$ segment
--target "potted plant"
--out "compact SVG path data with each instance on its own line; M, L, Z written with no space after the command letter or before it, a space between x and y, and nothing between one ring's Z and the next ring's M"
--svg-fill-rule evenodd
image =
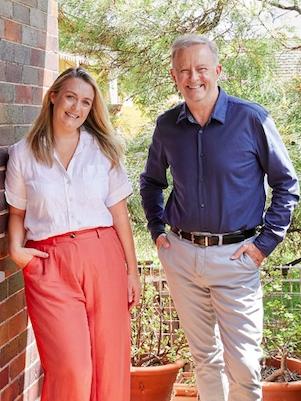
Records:
M178 377L177 381L174 385L174 397L175 395L174 401L196 401L200 398L198 398L198 393L196 385L195 376L193 372L191 371L187 371L185 372L181 372Z
M176 377L179 366L183 366L183 362L176 363L175 370L172 375L172 382L167 385L167 390L164 390L158 382L159 377L166 376L161 372L168 366L173 365L178 358L183 358L191 363L191 358L186 340L183 331L177 325L177 315L171 303L168 291L165 298L164 291L158 289L162 279L142 274L143 288L141 305L133 312L132 325L132 378L131 401L170 401L172 389L172 383ZM301 354L301 313L290 311L288 304L291 300L289 291L283 291L283 283L281 272L274 271L267 274L263 273L263 278L265 294L265 325L263 343L264 354L263 363L263 401L301 401L301 362L298 358ZM192 372L183 372L178 376L178 380L174 387L174 396L173 401L194 401L198 400L194 376ZM155 390L151 390L148 383L144 381L150 372L155 384ZM300 299L294 306L300 309Z
M288 306L291 302L291 291L285 287L285 280L289 271L282 269L266 273L267 280L264 276L265 303L265 324L263 342L263 347L265 355L263 359L262 375L263 381L263 401L301 401L301 360L296 357L301 355L301 313L300 300L294 304L295 309L294 314Z
M296 300L292 299L292 290L289 283L288 276L290 274L297 286L300 286L300 273L297 269L294 274L294 272L289 273L287 268L267 272L263 271L264 303L265 317L263 343L264 358L262 360L262 375L263 401L301 401L301 308L300 295ZM197 392L194 376L192 372L184 372L179 375L177 382L174 387L175 401L197 400ZM299 292L300 287L296 288ZM294 309L292 313L292 305Z
M132 334L132 356L131 360L132 364L131 373L131 401L170 401L173 385L179 370L184 366L183 358L189 353L187 343L182 330L178 325L178 321L175 321L176 313L170 299L168 291L158 288L163 284L160 276L149 276L144 269L142 272L142 295L140 305L133 310L131 322Z

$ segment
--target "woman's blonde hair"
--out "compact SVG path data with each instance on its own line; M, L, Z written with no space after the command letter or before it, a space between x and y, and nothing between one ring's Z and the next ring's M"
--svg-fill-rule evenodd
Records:
M52 93L58 93L61 89L63 85L68 79L75 78L79 78L92 86L94 91L94 97L91 109L83 125L97 140L101 150L104 154L111 162L113 167L118 165L123 152L122 147L115 134L109 118L108 110L95 81L81 66L76 68L69 68L59 75L47 92L44 97L40 113L28 134L27 139L29 145L37 161L51 166L53 162L54 139L53 128L53 105L50 98Z

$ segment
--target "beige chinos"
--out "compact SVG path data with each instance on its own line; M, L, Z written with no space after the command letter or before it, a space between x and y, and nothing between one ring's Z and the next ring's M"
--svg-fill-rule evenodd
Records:
M183 328L187 337L196 368L197 383L202 401L261 401L260 371L259 362L261 355L260 348L263 318L262 293L258 268L248 255L243 254L239 260L230 260L231 255L244 243L252 242L252 238L237 244L205 247L201 247L179 237L171 232L167 234L170 242L170 248L160 248L158 252L160 260L165 270L169 287Z

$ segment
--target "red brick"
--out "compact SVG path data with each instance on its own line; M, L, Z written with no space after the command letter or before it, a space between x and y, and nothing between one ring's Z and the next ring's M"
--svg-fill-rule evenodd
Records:
M6 234L5 236L0 238L0 262L4 262L6 258L8 255L8 239ZM2 268L3 263L0 263L0 270L2 271L6 269ZM0 179L1 181L1 176ZM1 188L1 184L0 186ZM1 317L1 313L0 315ZM0 321L1 323L1 319Z
M43 89L38 87L33 87L32 90L32 104L36 105L40 105L42 104L43 96Z
M16 100L15 98L16 103L22 104L26 104L31 103L32 99L32 88L31 86L19 85L17 86L16 87Z
M8 383L9 379L8 371L8 367L7 367L1 371L0 372L0 390L5 387Z
M9 368L9 376L10 380L12 380L22 372L25 368L27 356L27 352L25 351L19 355L10 363Z
M19 64L11 63L7 63L5 73L6 81L8 82L12 82L16 83L21 82L22 78L22 66Z
M24 286L23 274L21 270L19 269L17 272L9 277L7 281L8 281L8 296L10 296L22 289Z
M10 83L1 83L0 99L0 103L13 103L14 101L15 90L14 85L13 85Z
M37 363L40 367L40 363L39 356L36 345L35 343L26 348L26 350L25 350L10 362L9 367L9 376L10 380L12 380L19 374L24 370L28 368L34 364L35 367Z
M20 311L25 308L25 299L24 290L22 290L10 297L5 301L0 304L0 321L4 321L6 320Z
M6 201L4 192L0 192L0 211L2 212L8 209L8 205ZM0 157L1 159L1 155L0 153ZM1 153L1 149L0 151Z
M7 299L8 289L7 280L3 280L5 281L0 282L0 302L4 300L6 297Z
M27 340L27 331L25 331L16 337L3 347L1 348L0 353L0 366L3 367L9 362L26 348Z
M38 49L33 49L32 47L31 52L31 56L30 61L32 66L43 67L44 67L45 61L45 51Z
M25 330L27 326L28 320L27 314L25 310L24 310L19 313L10 319L8 321L8 328L9 338L13 338L14 337Z
M50 71L48 71L44 69L39 69L38 74L38 81L37 85L40 86L47 86L49 87L52 83L52 81L50 85L45 84L45 77L49 75Z
M30 8L13 2L13 19L25 24L30 25Z
M0 258L4 258L4 257L8 256L7 243L7 238L6 236L2 238L0 238ZM0 172L0 182L1 180L1 170Z
M5 81L5 71L6 63L5 63L1 61L0 62L0 81Z
M6 214L1 214L0 217L0 233L2 233L2 234L7 232L8 218L8 211L4 213ZM5 257L7 254L7 249L5 249ZM0 178L1 180L1 175Z
M41 31L37 31L37 47L44 50L45 48L46 50L46 41L47 39L46 32ZM53 50L52 48L51 50Z
M7 162L8 158L8 148L6 147L1 147L0 150L0 164L1 166L5 166Z
M6 40L16 42L21 43L22 32L21 31L21 25L13 21L9 20L5 20L5 38Z
M0 189L4 189L5 173L4 171L0 171Z
M8 328L8 322L4 322L0 327L0 347L6 343L7 343L9 339Z
M23 392L24 386L24 375L21 375L13 382L1 392L1 401L11 401L15 400L15 398Z
M7 257L3 259L0 259L0 270L5 272L5 277L8 277L20 270L12 260L8 257ZM1 304L0 306L0 317L1 315ZM1 238L0 241L0 247L2 246L1 243Z

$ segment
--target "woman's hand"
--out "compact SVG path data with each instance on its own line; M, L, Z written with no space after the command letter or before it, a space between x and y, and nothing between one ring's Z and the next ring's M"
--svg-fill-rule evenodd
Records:
M40 257L43 258L47 258L49 255L45 252L43 252L34 248L27 248L19 246L14 248L10 250L10 256L13 261L22 269L32 260L34 256Z
M23 246L25 234L24 222L25 214L25 210L23 210L10 206L9 210L8 239L9 239L9 254L12 260L22 269L31 261L34 256L45 258L47 258L48 254L33 248L26 248Z
M129 310L134 307L138 305L140 301L141 291L141 287L140 278L138 272L133 272L135 273L129 273L128 276L128 298Z

